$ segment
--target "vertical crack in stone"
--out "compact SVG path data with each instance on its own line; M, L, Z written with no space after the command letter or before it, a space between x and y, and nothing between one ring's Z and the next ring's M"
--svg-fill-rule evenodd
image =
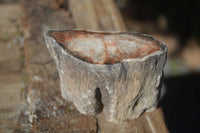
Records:
M98 118L96 117L95 116L96 121L96 125L97 129L96 128L96 133L101 133L101 130L98 122Z
M102 93L101 95L100 89L98 86L95 90L95 98L97 102L98 103L96 103L98 108L96 110L94 110L98 113L102 112L103 108L102 97Z

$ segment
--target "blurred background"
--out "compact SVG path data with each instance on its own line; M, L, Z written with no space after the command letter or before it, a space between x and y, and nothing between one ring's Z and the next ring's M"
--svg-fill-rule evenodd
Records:
M164 73L165 75L164 80L164 84L165 88L160 104L164 112L167 126L171 133L195 133L200 132L200 126L199 128L200 118L200 50L200 1L198 0L130 0L116 0L116 2L121 11L129 31L134 31L142 33L149 34L161 40L167 44L168 48L168 58L167 63L165 67Z
M128 30L151 35L166 43L168 47L168 58L164 73L165 74L164 81L164 87L159 105L163 110L167 127L171 133L196 133L200 132L200 85L199 86L200 80L200 0L124 0L115 0L116 3L121 13ZM25 61L24 54L24 40L22 30L22 22L23 12L21 8L19 0L0 0L0 128L3 129L5 124L9 122L11 125L16 123L19 110L24 106L21 102L20 94L23 92L27 78L24 73L25 69L24 65ZM63 5L63 9L65 7L68 5Z

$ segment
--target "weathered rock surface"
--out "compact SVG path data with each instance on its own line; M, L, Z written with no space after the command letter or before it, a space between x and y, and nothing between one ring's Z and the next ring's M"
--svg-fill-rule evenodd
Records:
M97 120L93 117L84 115L78 112L72 103L67 102L61 95L59 84L59 79L57 71L56 66L48 52L44 42L43 35L43 30L48 27L61 29L66 28L73 28L74 26L73 21L70 16L68 11L63 9L59 9L55 10L42 3L48 3L48 0L40 1L31 0L27 1L22 1L22 5L24 13L24 18L23 23L24 29L23 29L25 40L25 53L26 61L27 83L27 87L24 91L25 94L24 99L25 103L27 103L27 108L21 111L21 115L19 117L18 123L15 129L16 133L28 132L28 133L32 132L37 133L45 132L58 133L62 132L71 133L77 132L80 133L90 132L91 133L95 133L97 129Z
M166 56L167 48L165 44L149 36L136 33L123 33L114 32L110 33L102 32L92 32L79 30L63 31L55 31L51 30L45 34L46 44L52 57L55 59L60 78L60 83L62 95L66 100L73 102L76 107L81 113L89 115L96 115L103 110L104 113L107 120L113 122L120 122L129 119L136 118L141 115L145 111L153 111L157 106L157 100L159 93L159 87L162 76L163 69L166 61Z
M101 133L168 133L167 129L163 120L163 113L160 107L156 110L151 112L147 112L143 114L139 117L135 119L129 120L127 120L121 123L116 123L110 122L106 120L103 114L98 115L98 120L99 128Z
M52 29L69 29L77 27L77 23L80 23L79 28L86 29L87 27L81 27L84 25L83 21L87 20L88 23L88 29L93 29L90 24L93 19L83 18L86 20L73 22L75 17L81 16L85 13L92 13L90 12L86 12L88 6L81 8L78 12L70 14L69 10L65 8L61 0L44 0L40 1L32 0L22 0L22 5L24 13L23 26L24 24L25 48L26 65L27 75L27 87L24 91L24 101L28 100L27 103L28 107L22 111L17 125L15 129L15 133L30 132L50 132L55 133L63 132L70 133L96 133L94 132L103 133L128 133L134 132L143 133L147 132L152 133L168 133L167 129L165 125L161 109L158 109L152 112L144 113L141 117L120 123L115 124L106 120L103 112L98 115L97 118L90 116L83 115L77 111L73 104L66 101L61 95L59 84L60 80L57 72L56 65L49 54L44 42L43 36L43 29L49 28ZM114 6L110 6L110 2L114 5L114 1L112 0L108 2L104 0L98 0L95 4L89 5L95 7L100 1L107 5L107 11L102 8L97 9L103 14L99 16L97 15L92 17L102 18L98 20L104 21L101 16L111 12L118 9L113 10ZM123 22L121 27L116 19L109 24L106 22L101 26L99 30L114 30L123 31ZM90 3L87 1L82 1L82 0L73 6L78 6L85 2ZM113 13L111 13L112 18L117 16ZM111 28L109 27L114 25L119 25ZM102 13L101 10L106 11L106 13ZM93 21L93 23L97 23L97 21ZM67 1L63 0L65 4ZM70 9L72 8L69 3Z

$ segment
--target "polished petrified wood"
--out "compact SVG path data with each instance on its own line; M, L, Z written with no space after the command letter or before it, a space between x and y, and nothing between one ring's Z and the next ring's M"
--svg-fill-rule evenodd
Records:
M149 36L137 33L121 32L96 32L80 30L66 30L62 31L50 30L45 33L45 40L50 53L55 60L60 77L60 85L63 97L67 100L73 102L76 107L81 113L89 115L95 115L103 111L108 121L115 122L119 122L128 119L136 118L145 111L150 111L156 108L158 100L160 81L163 74L163 70L166 60L167 48L165 44Z

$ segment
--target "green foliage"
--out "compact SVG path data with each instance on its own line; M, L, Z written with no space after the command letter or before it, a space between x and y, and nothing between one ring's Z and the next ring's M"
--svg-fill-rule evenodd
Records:
M71 109L68 107L66 110L66 112L69 112Z

